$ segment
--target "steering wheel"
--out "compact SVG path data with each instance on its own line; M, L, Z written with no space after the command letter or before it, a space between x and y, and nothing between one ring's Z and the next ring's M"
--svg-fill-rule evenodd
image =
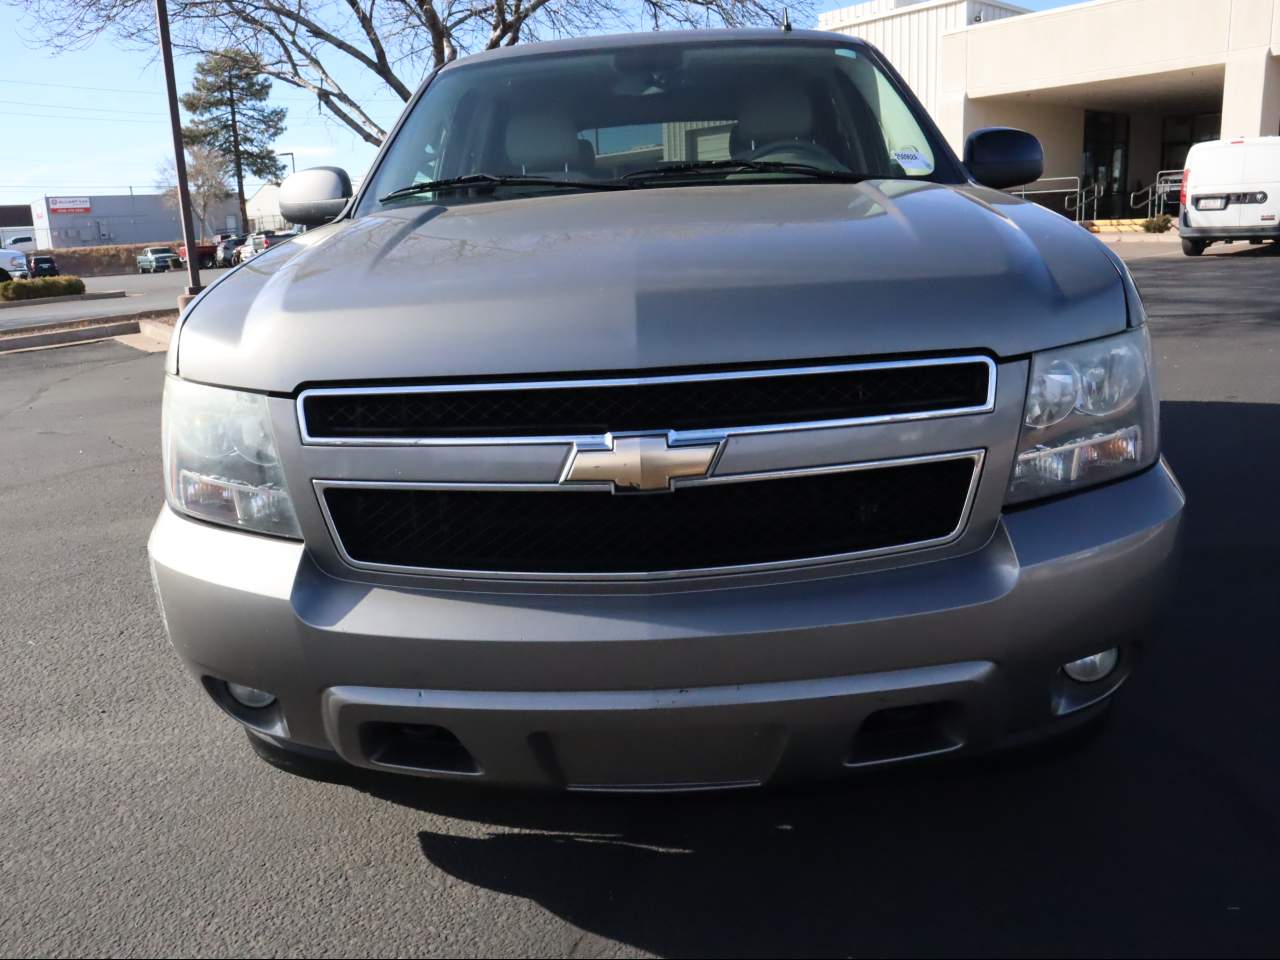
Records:
M811 142L794 140L778 140L763 145L753 150L747 157L752 161L764 161L772 158L782 162L786 161L808 163L827 169L841 171L846 170L845 166L831 153L823 147ZM773 156L785 153L790 156Z

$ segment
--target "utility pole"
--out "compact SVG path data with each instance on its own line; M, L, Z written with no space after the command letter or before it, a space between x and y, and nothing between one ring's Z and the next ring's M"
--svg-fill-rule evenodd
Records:
M177 94L166 0L155 0L155 7L161 54L165 75L173 145L183 240L186 247L189 284L184 293L177 298L180 312L202 289L199 273L185 160L185 154Z
M230 112L234 167L237 189L241 229L247 232L248 226L246 200L244 192L242 162L237 121L234 82L233 77L228 77L228 85L227 89Z

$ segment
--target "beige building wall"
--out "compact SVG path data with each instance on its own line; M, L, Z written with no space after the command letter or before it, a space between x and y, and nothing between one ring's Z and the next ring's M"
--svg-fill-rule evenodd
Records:
M1084 109L1123 112L1130 117L1129 186L1148 179L1160 165L1161 117L1169 113L1222 113L1222 136L1276 135L1280 127L1280 0L1093 0L1089 2L952 31L942 37L939 47L939 85L934 115L945 136L959 152L969 131L995 123L1025 127L1040 136L1046 151L1046 177L1079 173Z
M1045 152L1044 178L1079 176L1084 134L1084 108L1007 101L976 101L969 105L966 118L970 130L988 126L1011 126L1029 131L1039 139ZM962 153L963 145L962 141L957 148L957 153Z
M1280 54L1280 2L1276 0L1096 0L968 28L944 36L940 49L939 122L952 144L963 141L967 103L988 99L1034 95L1037 102L1077 100L1094 93L1102 108L1126 97L1139 108L1144 97L1174 96L1225 75L1221 100L1224 135L1276 134L1280 103L1280 74L1275 57Z
M1164 161L1176 164L1183 141L1171 138L1165 150L1165 120L1187 126L1187 117L1207 118L1210 132L1220 113L1222 137L1280 135L1280 0L1089 0L1033 14L999 0L870 0L820 15L819 27L861 37L880 48L906 79L958 154L968 133L985 126L1004 125L1027 129L1041 139L1046 155L1045 177L1074 177L1082 174L1086 112L1120 113L1128 117L1126 191L1147 186Z
M819 14L819 28L858 37L877 47L900 73L931 115L936 109L939 78L938 45L944 33L963 28L975 22L986 23L1026 12L1022 7L993 0L868 0L862 3Z

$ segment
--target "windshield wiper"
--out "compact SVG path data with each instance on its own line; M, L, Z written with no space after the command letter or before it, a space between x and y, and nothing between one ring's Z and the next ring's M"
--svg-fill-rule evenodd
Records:
M379 203L423 193L483 187L494 188L501 186L549 186L576 189L599 190L624 189L631 185L614 181L563 180L545 176L529 175L499 175L484 173L476 173L463 176L411 184L394 190L379 198Z
M870 179L869 175L833 170L804 162L736 160L729 159L673 163L658 167L630 172L622 176L623 181L641 182L653 180L685 178L703 173L761 172L791 174L826 181L855 183Z

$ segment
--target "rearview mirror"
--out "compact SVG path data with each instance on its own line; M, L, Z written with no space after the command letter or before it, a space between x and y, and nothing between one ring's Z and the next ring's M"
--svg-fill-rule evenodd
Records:
M968 136L965 143L964 162L970 174L978 183L998 189L1027 184L1040 178L1043 172L1043 149L1037 138L1028 132L1011 128L994 127L977 130Z
M308 169L298 172L285 179L280 188L279 201L281 214L285 220L298 225L313 226L329 222L337 217L345 207L353 192L349 176L342 168L323 166Z

